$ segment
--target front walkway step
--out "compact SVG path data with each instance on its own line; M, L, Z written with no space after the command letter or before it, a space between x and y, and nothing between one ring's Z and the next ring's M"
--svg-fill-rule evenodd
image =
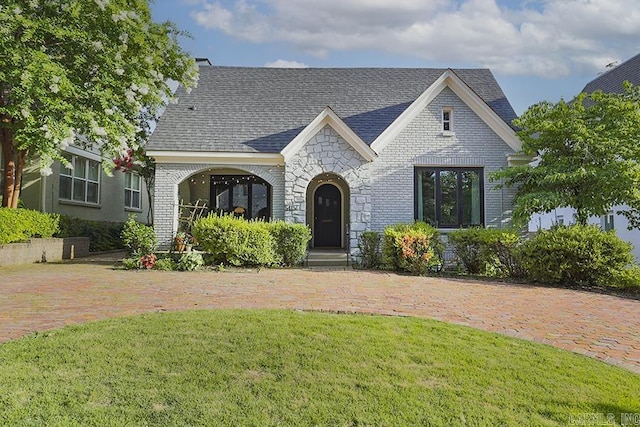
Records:
M351 260L348 254L341 250L314 250L310 250L305 261L305 265L309 267L328 266L351 266Z

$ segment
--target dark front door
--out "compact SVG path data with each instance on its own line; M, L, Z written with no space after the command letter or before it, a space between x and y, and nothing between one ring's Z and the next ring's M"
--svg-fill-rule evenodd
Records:
M329 184L323 184L316 189L314 197L314 241L315 247L341 247L341 215L342 209L340 192L336 186Z

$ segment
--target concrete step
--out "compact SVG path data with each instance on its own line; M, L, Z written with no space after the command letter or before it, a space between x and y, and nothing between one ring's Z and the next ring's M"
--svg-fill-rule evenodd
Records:
M333 250L334 251L326 250L321 251L317 250L313 250L308 253L305 264L310 267L317 266L346 266L350 265L350 258L346 252Z

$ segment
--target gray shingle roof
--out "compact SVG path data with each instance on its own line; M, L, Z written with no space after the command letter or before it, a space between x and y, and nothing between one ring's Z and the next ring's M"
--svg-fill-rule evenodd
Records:
M179 103L168 106L149 141L147 148L153 150L259 152L279 152L327 106L331 107L368 145L447 69L333 68L317 68L297 69L202 66L198 87L189 94L181 87L177 92ZM486 69L455 69L455 73L472 89L509 125L516 114L490 71Z
M639 54L610 70L602 74L590 82L583 88L582 92L591 93L597 90L609 93L621 93L623 89L623 82L628 81L635 85L640 85L640 54Z

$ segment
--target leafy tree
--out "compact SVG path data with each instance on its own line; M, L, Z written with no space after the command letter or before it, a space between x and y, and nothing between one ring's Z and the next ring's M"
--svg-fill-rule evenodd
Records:
M172 93L166 82L171 79L190 87L195 86L198 74L195 62L178 46L178 37L184 35L171 22L153 23L147 0L4 0L0 6L0 138L4 162L3 206L17 207L23 168L28 160L39 161L42 175L51 174L51 163L56 159L66 162L60 154L70 144L97 147L106 161L102 163L107 172L114 167L111 159L121 157L131 148L136 149L148 130L147 120L156 116L167 99L171 99Z
M523 142L523 152L538 159L533 164L518 166L500 171L491 175L493 181L504 180L499 186L517 186L513 219L516 224L525 224L533 213L547 212L560 207L573 207L576 211L576 222L584 225L589 217L603 215L615 205L628 205L628 209L620 212L628 218L636 228L640 223L640 91L627 82L621 94L596 91L590 94L582 93L569 103L562 100L555 104L544 102L533 105L519 118L513 122L520 128L518 134Z

